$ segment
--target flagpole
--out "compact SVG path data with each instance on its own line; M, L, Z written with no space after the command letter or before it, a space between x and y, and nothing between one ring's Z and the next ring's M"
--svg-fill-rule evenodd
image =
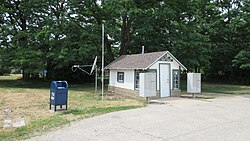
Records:
M102 79L101 77L102 81L102 101L104 98L104 24L102 24Z

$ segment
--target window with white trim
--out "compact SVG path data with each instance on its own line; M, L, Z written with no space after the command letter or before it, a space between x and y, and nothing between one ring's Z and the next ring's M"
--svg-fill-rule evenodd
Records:
M124 83L124 72L117 72L117 82L122 83Z
M140 86L140 82L139 73L142 71L136 70L135 71L135 89L138 90L139 90Z
M173 89L175 90L179 89L179 84L180 76L179 72L181 71L178 70L173 70Z

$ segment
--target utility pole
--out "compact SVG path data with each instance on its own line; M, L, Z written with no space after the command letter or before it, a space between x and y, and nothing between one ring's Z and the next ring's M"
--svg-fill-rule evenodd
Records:
M102 24L102 79L101 77L102 81L102 100L104 100L104 24Z

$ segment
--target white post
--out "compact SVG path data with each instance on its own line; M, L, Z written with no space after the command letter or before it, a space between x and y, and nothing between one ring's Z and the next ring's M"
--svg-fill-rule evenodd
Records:
M97 96L97 82L98 84L97 77L98 73L97 72L97 65L95 65L95 93Z
M144 54L144 46L142 46L142 50L141 54Z
M104 94L104 24L102 24L102 101L104 98L103 99Z

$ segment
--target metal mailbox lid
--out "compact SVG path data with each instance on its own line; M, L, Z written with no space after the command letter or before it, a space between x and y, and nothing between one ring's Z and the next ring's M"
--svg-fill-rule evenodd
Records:
M68 85L67 81L52 81L51 84L51 88L50 86L51 90L60 89L68 89Z

